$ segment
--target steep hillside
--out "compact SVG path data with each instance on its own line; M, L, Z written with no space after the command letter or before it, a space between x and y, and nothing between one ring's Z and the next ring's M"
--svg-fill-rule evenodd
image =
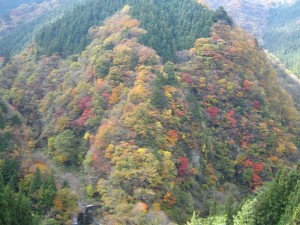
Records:
M278 169L286 165L292 168L299 159L299 118L290 96L277 85L276 78L277 74L270 64L263 50L258 47L252 36L237 28L232 28L223 22L214 24L210 37L197 39L193 47L182 56L179 63L165 62L156 51L140 42L152 45L147 39L155 38L152 19L138 21L139 13L127 6L123 10L104 22L103 26L90 29L91 42L82 53L63 59L57 54L39 57L40 45L30 45L0 70L0 95L22 114L27 123L32 129L32 149L51 158L59 166L71 170L82 168L85 178L84 186L87 203L100 204L99 217L108 224L154 224L172 224L171 220L183 225L195 210L205 216L221 209L226 201L226 196L233 195L233 202L237 202L267 181L273 178ZM64 225L70 217L70 211L63 211L64 204L59 202L66 199L66 192L62 189L54 202L54 218ZM166 41L184 40L180 36L170 37L166 29ZM163 14L162 24L167 22L172 14ZM142 36L147 32L139 27L149 27L148 36ZM201 16L211 18L204 9ZM160 1L166 7L170 7L167 1ZM179 32L183 28L178 21ZM181 46L181 42L172 46Z
M43 27L50 23L53 23L60 18L71 11L77 6L84 3L80 0L46 0L38 4L36 3L24 4L15 9L11 10L9 19L3 20L0 19L0 57L4 57L7 62L10 57L22 51L34 38L37 32Z
M262 0L256 0L252 1L246 0L228 0L224 1L216 0L204 0L208 6L212 7L213 9L217 9L218 7L223 6L229 14L229 15L233 17L234 21L244 29L254 34L257 39L262 43L264 34L269 22L269 10L274 7L277 7L283 5L292 5L297 0L268 0L270 1Z
M292 71L300 76L300 64L299 60L300 54L300 48L298 43L300 42L300 16L299 12L300 8L300 1L298 1L291 6L280 7L272 9L270 12L267 28L264 35L264 47L274 54Z
M57 52L66 57L72 54L81 52L90 42L88 35L89 28L95 25L100 25L108 17L128 4L133 6L132 15L140 20L143 28L147 29L148 33L141 37L142 43L150 46L157 50L162 57L167 60L174 59L174 53L191 47L196 39L200 37L205 37L209 35L209 30L213 22L211 18L213 13L195 2L190 0L180 1L162 1L154 2L142 0L103 1L97 0L90 0L83 3L79 1L74 2L65 0L59 8L50 15L45 15L21 26L5 35L0 41L0 56L9 57L22 49L30 40L35 39L39 46L39 55L50 55ZM64 8L69 5L73 5L73 7Z
M82 51L89 42L87 34L90 27L94 25L99 25L106 18L112 15L127 4L132 6L132 15L140 20L142 28L146 29L148 33L141 37L141 42L155 49L164 59L169 60L173 58L175 52L181 50L191 47L196 38L208 36L210 28L212 24L212 12L202 7L194 1L165 1L127 0L112 2L108 0L103 1L93 0L76 8L71 12L56 22L44 27L37 35L36 40L40 48L41 54L51 54L58 52L65 56ZM73 36L68 34L74 30ZM83 10L86 14L80 14Z
M16 8L22 4L29 4L34 2L37 3L44 1L42 0L16 0L12 1L0 0L0 7L1 5L0 12L0 18L3 18L5 20L9 19L9 16L12 9Z
M5 16L0 17L0 35L2 36L7 33L19 26L25 23L27 23L33 20L46 13L48 13L60 5L62 1L60 0L47 0L42 1L33 1L35 2L27 1L22 3L25 3L18 6L18 7L14 8L9 11L9 17L5 19ZM0 3L0 7L5 7L5 3Z
M268 21L268 7L264 4L265 2L258 1L238 0L228 0L224 1L214 0L205 0L208 6L214 9L216 9L221 6L225 8L228 13L234 20L236 24L237 24L247 31L253 33L259 41L262 41L262 37Z
M256 224L260 225L271 224L298 224L300 221L300 163L295 170L290 171L286 170L281 170L273 181L265 185L265 188L258 193L256 197L245 202L235 217L231 214L212 216L208 218L197 218L195 213L187 225L200 225L219 224L232 224L236 225L245 224L251 225ZM232 209L227 211L232 213Z
M228 11L229 15L233 17L234 21L244 29L254 34L258 41L261 45L279 58L284 63L287 68L291 70L299 76L299 50L298 45L300 32L299 31L299 11L300 1L296 0L279 1L275 0L266 1L230 0L225 1L211 0L206 0L207 5L215 9L222 6Z

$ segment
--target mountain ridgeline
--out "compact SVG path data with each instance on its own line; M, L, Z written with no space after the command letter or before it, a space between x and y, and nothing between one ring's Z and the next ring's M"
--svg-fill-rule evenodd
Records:
M159 1L133 0L109 1L111 0L89 0L84 4L80 4L69 10L60 18L52 22L51 17L45 20L44 25L41 29L33 31L37 21L32 21L21 26L13 32L5 35L0 41L0 56L8 57L16 52L20 51L25 44L33 38L39 46L39 55L50 55L57 52L66 57L72 54L79 53L91 42L87 34L90 27L101 24L107 17L111 16L117 11L121 9L127 4L132 6L131 14L141 22L141 27L147 30L148 33L141 38L141 42L152 47L166 60L174 59L174 52L190 48L198 37L207 37L209 34L209 30L213 22L212 20L213 12L203 7L195 1L186 0L182 1L169 1L165 0Z
M93 219L104 224L143 224L148 225L197 224L219 224L215 220L223 224L271 224L299 221L299 177L295 166L299 160L300 135L300 119L290 95L280 87L276 81L277 74L264 52L251 35L232 25L232 21L224 10L210 11L193 0L175 1L134 1L100 1L90 0L73 8L52 23L46 24L36 32L32 43L26 46L22 52L12 57L0 70L0 120L1 138L9 138L4 132L18 130L14 126L22 126L27 136L20 138L20 145L1 146L0 177L1 198L8 211L0 214L0 222L8 225L21 224L22 218L14 216L17 210L14 203L9 205L7 199L13 195L16 202L23 202L20 209L32 224L71 224L70 220L78 209L77 201L100 206ZM17 113L18 121L8 110ZM288 173L284 167L294 171ZM278 198L278 204L271 202ZM14 138L18 132L12 132Z
M272 53L284 63L286 67L294 73L300 76L299 56L300 52L298 43L300 42L300 29L299 31L300 17L299 12L300 4L300 0L282 1L273 0L267 1L232 0L221 1L215 0L204 0L208 5L215 9L221 6L223 6L233 18L236 23L244 29L254 34L261 45Z

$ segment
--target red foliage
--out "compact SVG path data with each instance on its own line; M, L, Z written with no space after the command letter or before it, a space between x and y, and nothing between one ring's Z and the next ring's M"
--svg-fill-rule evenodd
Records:
M78 104L80 109L83 110L84 110L90 107L91 106L92 96L84 96L86 97L82 97L78 99Z
M261 108L260 102L258 101L254 101L253 104L253 109L258 110Z
M252 87L254 83L248 80L245 80L243 83L243 88L242 89L243 91L247 91L251 90Z
M109 100L110 96L110 94L106 92L104 92L103 94L102 92L102 96L107 102Z
M58 111L57 109L55 116L56 114L56 118L61 117L65 112L65 110L63 109L59 109Z
M95 75L95 74L94 70L95 72L94 68L90 68L88 72L88 75L91 81L94 77Z
M209 117L217 117L219 110L217 107L210 107L206 109L207 113L208 113Z
M264 165L263 163L254 163L248 159L244 161L244 165L246 168L251 166L254 172L253 174L252 181L254 182L250 182L249 186L250 185L253 189L254 188L257 186L259 186L263 184L263 181L262 183L261 179L258 174L259 174L259 173L262 169L263 171Z
M87 120L92 117L92 110L90 109L85 109L82 114L80 118L75 121L75 124L80 126L84 126Z
M249 160L245 160L244 162L244 166L247 167L252 166L254 164Z
M255 173L259 173L262 169L263 171L264 165L263 163L253 163L253 166L252 166Z
M226 119L230 120L231 123L229 127L234 128L232 127L236 127L237 123L236 119L233 117L235 113L234 110L231 110L225 115Z
M253 181L256 182L260 180L260 178L255 172L253 175Z
M188 158L184 157L180 157L179 160L181 164L179 168L179 173L182 175L186 174L187 175L188 173L188 169L187 171L188 165Z
M182 81L186 83L192 83L192 80L189 74L184 74L182 78Z

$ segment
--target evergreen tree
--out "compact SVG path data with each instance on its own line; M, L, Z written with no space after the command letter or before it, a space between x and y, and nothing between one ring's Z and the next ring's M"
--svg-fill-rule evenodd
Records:
M42 184L42 181L41 172L39 168L40 167L37 167L34 174L33 178L30 184L29 191L29 196L33 195L35 192L39 190Z
M47 178L47 180L42 184L41 189L39 195L38 203L39 209L39 213L42 215L46 215L49 211L53 205L53 201L55 197L57 190L55 182L53 173L51 173Z
M213 16L213 21L216 22L220 21L232 27L233 25L233 21L232 19L221 5L215 12Z

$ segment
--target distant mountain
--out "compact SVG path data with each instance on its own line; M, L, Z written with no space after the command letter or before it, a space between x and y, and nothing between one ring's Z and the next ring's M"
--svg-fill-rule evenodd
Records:
M299 76L300 76L300 66L299 59L300 51L298 43L300 42L300 16L299 12L300 8L300 0L277 1L275 0L265 1L255 0L257 1L241 0L228 0L224 1L214 0L205 0L206 4L214 9L222 6L227 10L229 14L239 26L253 34L261 45L280 59L285 65L289 69Z
M278 57L288 68L294 72L300 77L300 39L300 1L297 1L296 3L290 6L281 6L276 8L272 8L269 13L269 17L267 26L263 36L264 42L264 47Z
M50 11L51 11L56 7L60 5L63 0L46 0L42 1L33 1L35 2L28 1L21 2L24 3L10 10L9 11L9 17L4 15L1 17L0 15L0 37L4 35L6 33L12 30L21 25L29 22ZM1 4L0 2L0 6L2 6Z
M15 0L11 1L5 0L0 0L0 18L5 19L3 20L8 20L9 18L10 13L12 9L19 7L21 4L25 4L38 3L42 2L44 0Z
M263 0L227 0L223 1L219 0L205 0L208 6L214 9L216 9L221 6L223 6L229 14L231 16L232 16L236 23L246 30L254 34L257 39L261 42L263 42L263 38L266 27L267 28L269 16L269 9L281 5L288 5L292 4L297 0L271 0L267 1Z

